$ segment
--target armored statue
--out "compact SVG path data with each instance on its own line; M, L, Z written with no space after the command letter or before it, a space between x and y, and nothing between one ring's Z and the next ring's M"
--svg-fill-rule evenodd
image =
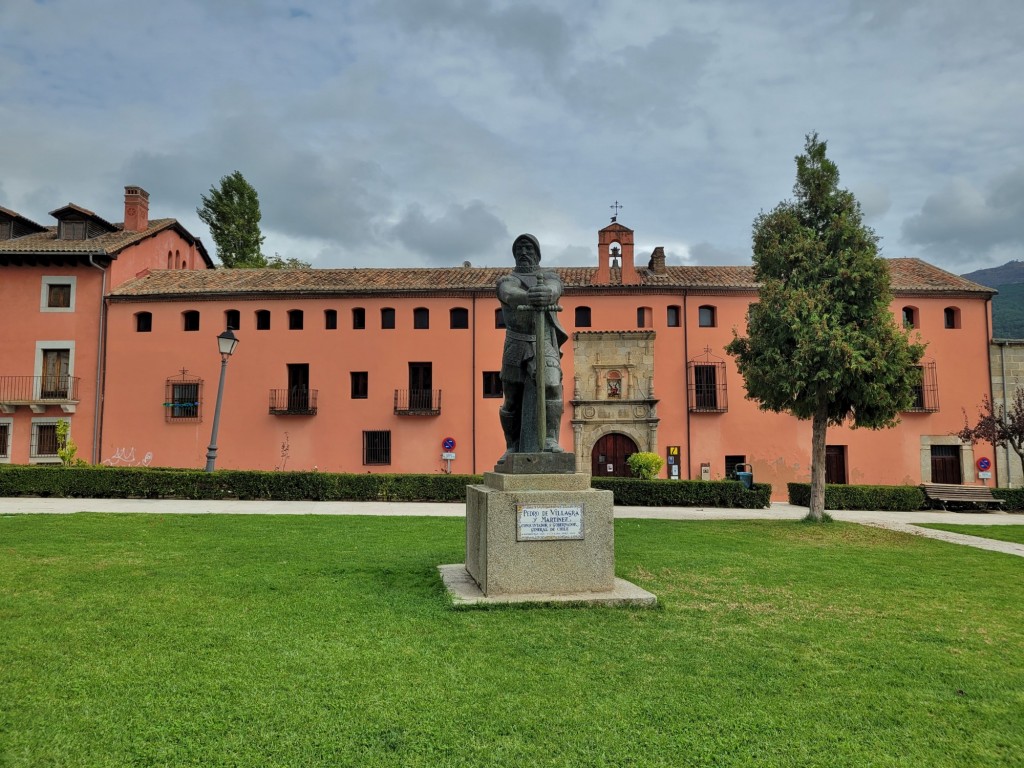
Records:
M533 452L565 453L559 445L559 430L563 407L562 397L561 348L568 336L557 319L558 301L564 288L556 272L540 270L541 251L538 240L530 234L521 234L513 243L512 250L516 265L513 272L498 281L497 292L506 328L506 335L500 374L505 398L499 412L506 443L506 451L499 464L510 454Z

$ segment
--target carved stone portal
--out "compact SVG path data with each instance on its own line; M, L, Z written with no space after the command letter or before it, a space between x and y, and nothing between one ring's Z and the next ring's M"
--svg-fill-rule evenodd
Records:
M629 436L641 451L657 452L658 402L654 395L654 331L593 332L579 331L573 334L574 369L575 373L572 422L577 471L591 473L591 452L599 439L606 434L619 433Z

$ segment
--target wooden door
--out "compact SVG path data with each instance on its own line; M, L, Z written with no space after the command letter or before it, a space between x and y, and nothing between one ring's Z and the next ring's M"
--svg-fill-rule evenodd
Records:
M409 409L414 410L430 410L432 406L432 363L426 362L409 362Z
M945 484L962 484L962 478L960 462L960 447L955 446L931 446L931 482Z
M288 378L288 411L301 412L309 410L309 364L287 364Z
M64 398L68 397L69 379L70 350L64 349L55 349L53 350L44 350L41 389L41 398Z
M827 445L825 459L826 463L825 480L826 484L847 484L846 454L846 446L831 446Z
M626 460L628 457L639 450L633 440L627 436L619 433L611 433L599 438L592 451L592 475L599 477L632 477Z

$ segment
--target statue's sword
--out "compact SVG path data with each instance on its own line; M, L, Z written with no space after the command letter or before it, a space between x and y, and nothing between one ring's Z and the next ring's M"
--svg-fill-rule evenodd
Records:
M535 334L535 351L536 373L535 379L537 410L537 452L543 452L546 438L546 398L545 385L546 361L544 343L546 335L546 312L562 312L562 307L558 305L535 306L531 305L519 305L516 310L523 311L532 311L536 314L534 326ZM537 285L541 286L544 282L543 273L537 272Z

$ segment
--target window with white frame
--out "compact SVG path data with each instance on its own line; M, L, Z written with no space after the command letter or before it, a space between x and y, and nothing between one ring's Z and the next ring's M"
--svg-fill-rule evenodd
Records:
M41 285L40 312L74 312L77 278L73 276L43 276Z
M37 462L60 461L58 454L59 446L57 432L57 425L60 420L52 418L46 419L33 419L29 456L31 462Z
M76 399L76 384L77 380L74 376L75 340L64 341L36 341L35 373L36 381L34 396L43 399Z

